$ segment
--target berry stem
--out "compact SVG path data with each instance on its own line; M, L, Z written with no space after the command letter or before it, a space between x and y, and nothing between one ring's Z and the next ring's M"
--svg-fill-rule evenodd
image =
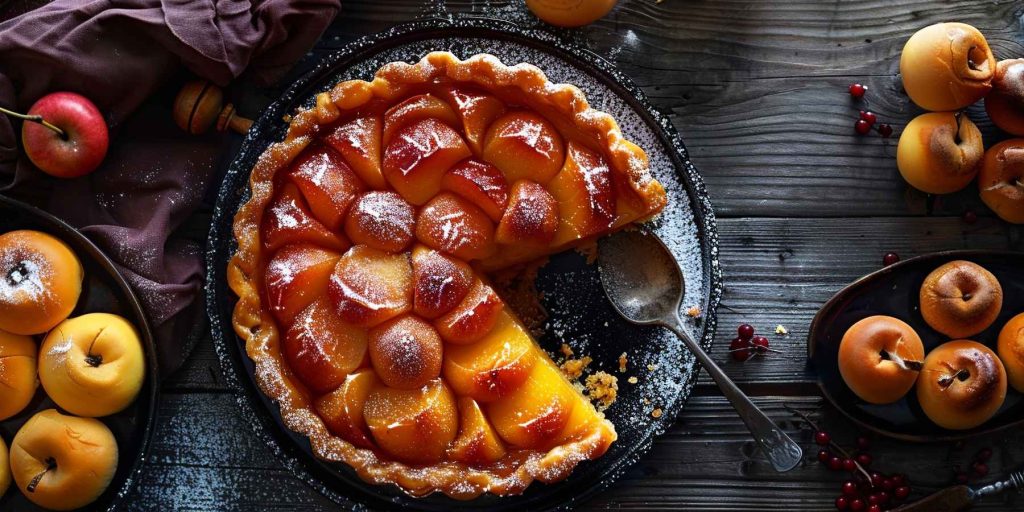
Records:
M67 140L67 134L60 128L47 121L40 115L26 115L0 107L0 113L1 113L28 121L38 123L54 131L63 139Z
M863 474L871 486L874 487L874 485L871 481L871 476L861 464L844 449L833 440L829 440L829 446L837 451L845 458L853 460L858 471ZM795 408L788 404L783 404L784 408L795 415L799 417L816 431L821 431L817 424L805 413Z

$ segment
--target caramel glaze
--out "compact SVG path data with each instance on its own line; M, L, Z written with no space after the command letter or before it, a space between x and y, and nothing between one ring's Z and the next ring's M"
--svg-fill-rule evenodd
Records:
M457 499L471 499L486 492L498 495L519 494L534 480L553 482L566 478L580 461L601 456L616 438L613 424L602 418L566 442L547 451L514 449L494 464L478 467L448 461L422 468L385 459L375 451L357 447L331 434L311 406L314 396L282 360L279 328L265 305L263 276L268 257L261 250L260 224L263 214L277 187L277 174L332 125L368 112L379 113L402 98L453 83L481 88L510 104L524 106L545 116L566 137L601 153L612 167L617 195L626 202L633 218L617 220L613 230L658 213L666 203L664 188L650 176L646 154L639 147L624 139L615 121L607 114L592 110L580 90L570 85L552 85L539 69L525 64L508 68L491 55L478 55L462 62L450 53L434 52L415 64L393 63L382 68L371 82L356 80L341 82L330 91L319 94L313 107L295 114L284 140L271 145L261 156L250 174L250 199L237 211L233 230L239 248L228 265L228 283L239 298L232 321L236 332L246 343L246 352L255 364L255 375L261 389L279 404L282 418L287 427L309 437L313 451L323 459L348 463L365 481L376 484L395 483L412 496L420 496L439 491ZM485 269L502 268L543 255L499 251L499 256L476 265ZM547 248L546 255L589 240L581 239L560 247Z

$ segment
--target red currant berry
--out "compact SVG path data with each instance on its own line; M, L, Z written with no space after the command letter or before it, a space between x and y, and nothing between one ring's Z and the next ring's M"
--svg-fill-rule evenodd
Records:
M818 458L819 462L826 463L829 459L831 457L831 453L827 450L820 450L818 453Z
M882 512L881 506L877 504L873 504L868 507L867 512Z
M750 340L754 335L755 331L754 327L748 324L741 324L738 328L738 335L739 339L746 340Z
M907 484L908 480L906 476L902 474L896 474L891 477L893 481L897 487L903 486Z
M871 130L871 124L866 121L862 119L856 122L854 127L857 134L864 135L868 134Z
M877 116L873 112L867 111L860 111L860 119L866 121L870 125L874 125L877 121Z
M891 137L893 133L893 128L888 124L882 124L877 127L878 132L882 137L887 138Z
M866 468L866 467L870 466L873 461L872 455L866 453L862 453L857 455L856 459L858 463L862 466Z
M884 477L883 479L882 475L876 472L872 472L870 476L871 485L876 488L881 487Z
M817 431L815 434L815 443L821 446L827 446L831 441L831 436L827 432L821 431Z
M894 252L888 252L883 257L883 265L888 266L892 265L900 261L900 258L898 254Z
M849 94L853 97L858 99L862 98L865 94L867 87L858 83L856 83L849 86Z
M736 337L730 342L729 349L733 359L740 362L748 360L752 355L752 354L749 342Z
M877 493L872 493L867 497L867 501L868 505L879 505L880 503L880 499Z
M860 511L865 509L865 504L863 500L859 499L852 499L849 504L849 510L856 512Z
M852 472L856 470L856 464L854 460L849 458L845 458L842 462L843 462L843 469L846 471Z
M891 499L890 493L886 491L882 491L878 493L879 504L883 505L888 504Z
M839 457L833 456L828 460L828 468L833 471L842 471L842 461Z
M893 478L886 478L884 479L883 479L881 487L886 490L891 490L895 488L896 486L895 482Z
M769 341L766 337L760 336L756 336L750 341L753 346L753 350L757 353L762 355L767 353L769 348Z
M989 472L989 468L988 465L982 462L975 462L972 466L973 471L977 476L982 477L986 476Z
M856 445L858 449L864 451L869 450L871 445L869 437L863 436L859 436L856 440Z
M976 461L981 462L986 462L993 456L993 451L989 448L984 448L978 452L975 457Z
M847 481L842 484L842 494L850 496L854 496L858 494L858 488L856 482L852 481Z
M835 506L837 510L843 511L848 510L849 502L848 498L844 496L841 496L835 499Z
M907 498L910 494L911 489L907 486L897 487L894 491L895 498L899 500L903 500Z
M969 209L964 212L962 218L963 222L969 225L972 225L976 223L978 219L977 213L974 211ZM990 455L992 450L989 450Z

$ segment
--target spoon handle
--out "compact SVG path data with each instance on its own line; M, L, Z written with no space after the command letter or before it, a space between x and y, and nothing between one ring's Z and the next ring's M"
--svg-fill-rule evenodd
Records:
M675 333L695 356L719 387L724 395L731 403L758 443L761 449L775 469L779 472L789 471L801 462L803 454L801 447L795 442L755 405L736 385L687 332L683 328L678 315L662 324Z

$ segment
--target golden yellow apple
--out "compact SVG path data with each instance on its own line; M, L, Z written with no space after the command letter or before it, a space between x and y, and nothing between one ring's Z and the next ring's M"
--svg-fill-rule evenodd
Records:
M935 194L947 194L963 189L975 178L984 151L981 133L974 123L964 115L946 112L920 114L906 126L899 140L897 151L897 166L904 179L912 186L924 192Z
M929 111L953 111L962 109L979 100L991 90L996 66L995 59L984 36L974 27L961 23L938 23L919 30L906 43L901 54L900 67L904 88L914 103Z

